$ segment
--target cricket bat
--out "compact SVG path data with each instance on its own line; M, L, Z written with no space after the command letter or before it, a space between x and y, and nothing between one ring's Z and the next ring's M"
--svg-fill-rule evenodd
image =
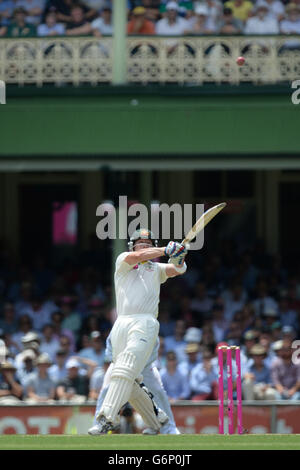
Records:
M202 215L197 221L188 233L184 239L181 243L184 245L188 244L189 242L193 240L200 231L202 231L209 222L228 204L224 202L212 207L202 214Z

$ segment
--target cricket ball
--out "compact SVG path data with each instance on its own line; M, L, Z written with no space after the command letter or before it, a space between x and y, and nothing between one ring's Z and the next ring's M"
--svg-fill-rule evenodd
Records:
M237 65L242 66L245 62L245 58L242 56L241 56L237 58L236 61Z

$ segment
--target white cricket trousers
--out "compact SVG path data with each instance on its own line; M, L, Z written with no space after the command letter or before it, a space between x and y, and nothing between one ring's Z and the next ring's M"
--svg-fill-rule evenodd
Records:
M112 355L114 365L117 363L119 354L126 352L131 352L135 358L134 370L135 368L135 379L139 376L147 363L153 350L159 331L159 322L152 315L141 314L127 315L119 316L114 324L111 333Z
M99 416L104 415L108 421L115 423L116 418L119 411L124 404L129 401L133 390L134 381L140 376L152 353L157 337L159 329L159 323L152 315L136 314L138 315L122 316L118 317L111 331L111 340L113 365L109 387L100 411Z

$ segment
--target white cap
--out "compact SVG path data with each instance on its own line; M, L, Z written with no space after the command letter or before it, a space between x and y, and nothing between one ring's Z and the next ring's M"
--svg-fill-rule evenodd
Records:
M80 364L78 360L74 358L70 358L66 363L65 367L68 369L71 368L76 368L74 367L79 368L80 366Z
M20 359L23 361L28 358L34 360L36 359L36 356L33 350L29 349L25 349L24 351L20 353Z
M174 10L179 11L179 6L176 1L172 1L168 2L166 6L166 10Z
M283 345L284 344L282 340L278 340L272 344L272 347L273 351L278 351L282 349Z
M43 353L37 358L36 362L38 365L41 364L48 364L48 365L52 364L51 358L50 357L48 353Z
M198 15L203 15L208 16L209 12L209 10L207 6L203 4L198 4L195 9L195 13Z
M261 9L263 8L264 9L268 11L269 11L269 7L267 3L263 2L260 2L260 3L256 5L255 10L256 12Z
M184 341L188 342L189 343L198 343L200 342L202 337L202 333L201 329L195 327L192 327L188 328L184 336Z
M22 343L28 343L30 342L39 340L39 336L36 332L32 331L30 331L21 338Z

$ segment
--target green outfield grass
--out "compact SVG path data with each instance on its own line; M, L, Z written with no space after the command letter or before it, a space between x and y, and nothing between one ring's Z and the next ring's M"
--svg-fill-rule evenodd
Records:
M112 451L127 450L300 450L300 434L282 435L277 434L269 435L234 435L230 436L226 435L187 435L160 435L154 436L132 435L110 435L98 436L76 435L4 435L0 436L0 450L108 450Z

